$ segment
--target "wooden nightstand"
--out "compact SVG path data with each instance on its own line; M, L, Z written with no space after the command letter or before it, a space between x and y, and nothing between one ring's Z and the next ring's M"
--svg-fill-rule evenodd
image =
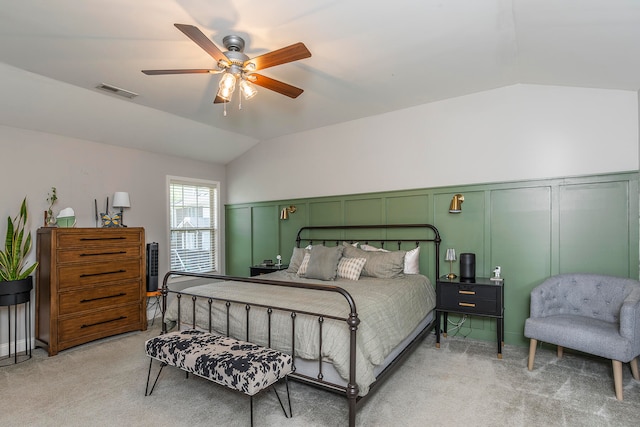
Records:
M504 280L496 281L486 278L476 278L472 280L451 279L441 278L436 282L436 292L437 296L436 307L436 347L440 347L440 315L444 313L443 334L446 338L447 329L448 313L453 313L496 318L497 326L497 336L498 358L502 359L502 347L504 339Z
M268 266L260 265L255 265L250 267L250 276L256 276L273 272L282 270L286 270L289 266L284 264L279 266L277 265Z

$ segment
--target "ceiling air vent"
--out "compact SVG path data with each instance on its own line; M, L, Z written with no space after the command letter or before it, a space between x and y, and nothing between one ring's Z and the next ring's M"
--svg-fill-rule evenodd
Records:
M138 96L138 94L127 90L110 85L104 83L100 83L96 88L116 95L131 99L137 96Z

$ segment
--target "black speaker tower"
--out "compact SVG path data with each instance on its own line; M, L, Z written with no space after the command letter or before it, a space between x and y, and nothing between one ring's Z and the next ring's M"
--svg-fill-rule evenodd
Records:
M475 260L475 254L471 253L461 253L460 256L460 274L461 280L466 280L475 279L475 269L476 265Z
M152 243L148 243L146 247L146 280L147 292L154 292L158 290L158 243L154 242Z

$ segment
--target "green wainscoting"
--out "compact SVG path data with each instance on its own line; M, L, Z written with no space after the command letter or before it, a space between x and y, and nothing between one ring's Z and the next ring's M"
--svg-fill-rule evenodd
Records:
M638 279L639 245L638 172L615 174L410 190L226 205L226 274L248 276L250 265L282 255L284 263L289 261L297 232L301 226L410 223L431 223L439 229L442 238L440 274L449 273L449 264L444 261L445 248L454 248L457 254L467 252L476 253L476 276L488 277L495 266L500 264L505 278L505 342L524 346L523 327L529 312L529 294L532 288L551 275L569 272L592 272ZM471 317L457 333L480 339L495 340L495 320ZM421 269L435 284L435 267L432 262L434 251L430 248L421 254ZM460 192L465 198L460 215L447 213L452 196ZM298 210L286 220L278 219L281 209L294 204ZM452 270L458 275L459 265L455 262ZM456 323L459 318L452 315L449 320ZM406 235L388 236L396 238L412 237Z

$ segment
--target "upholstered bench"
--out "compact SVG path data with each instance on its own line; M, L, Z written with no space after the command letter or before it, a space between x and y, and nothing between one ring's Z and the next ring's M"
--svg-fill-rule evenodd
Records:
M147 340L145 344L145 352L151 358L145 395L150 395L153 391L163 367L169 365L199 376L230 389L238 391L250 396L251 424L253 426L253 396L284 378L286 385L290 416L286 411L277 391L273 389L287 418L292 415L287 376L292 370L292 356L273 349L242 341L197 330L186 330L169 333ZM148 389L153 359L162 363L151 390Z

